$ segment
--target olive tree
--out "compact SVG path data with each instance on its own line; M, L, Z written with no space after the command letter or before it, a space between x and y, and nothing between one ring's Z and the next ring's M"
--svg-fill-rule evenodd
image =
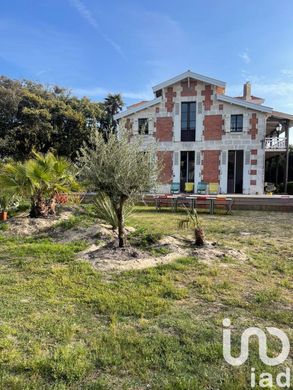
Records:
M124 222L124 207L126 202L130 199L152 189L156 184L158 175L158 171L154 146L143 147L142 141L140 137L134 137L130 138L128 132L122 131L118 136L114 134L110 134L106 143L104 139L103 135L97 132L92 138L90 146L86 145L80 150L78 161L81 169L81 178L85 180L91 190L106 194L109 198L118 220L118 229L119 247L123 247L125 243Z

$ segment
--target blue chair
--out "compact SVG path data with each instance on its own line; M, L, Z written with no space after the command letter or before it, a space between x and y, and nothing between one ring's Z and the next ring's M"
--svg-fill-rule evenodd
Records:
M208 186L208 184L204 182L199 182L197 185L197 194L207 194Z
M180 183L174 182L175 183L171 183L171 192L172 194L176 193L180 193Z

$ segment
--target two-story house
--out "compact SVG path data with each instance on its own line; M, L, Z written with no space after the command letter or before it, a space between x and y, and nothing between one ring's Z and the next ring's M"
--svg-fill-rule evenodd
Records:
M288 137L289 127L293 125L293 116L273 111L273 109L264 105L264 100L251 95L251 83L245 83L243 96L237 97L230 97L225 94L225 82L188 71L153 87L154 99L150 101L144 101L133 105L115 116L120 128L127 128L133 136L140 135L144 137L145 144L155 139L158 145L158 158L163 167L160 178L159 192L170 193L171 183L179 183L183 192L186 183L193 182L195 190L198 182L219 183L220 193L262 194L264 190L265 160L274 153L284 153L288 156Z

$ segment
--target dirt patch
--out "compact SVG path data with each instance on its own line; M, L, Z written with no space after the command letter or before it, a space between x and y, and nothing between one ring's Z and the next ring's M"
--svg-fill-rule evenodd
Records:
M234 260L239 262L243 262L247 260L247 257L245 253L238 249L234 249L230 248L220 247L215 243L206 242L206 244L202 247L197 248L193 250L193 255L198 257L198 260L210 265L215 261L221 261L223 266L227 266L229 262Z
M160 246L169 248L171 252L166 255L160 256L152 256L144 251L143 251L131 246L127 246L124 248L119 248L116 241L112 241L102 246L92 245L84 251L79 254L79 259L90 261L96 269L105 271L106 270L112 270L121 271L137 269L142 269L156 266L162 264L166 264L175 260L176 258L188 255L189 251L179 240L173 237L164 237L156 247Z
M61 215L49 217L50 218L29 218L27 213L22 213L11 219L7 222L8 229L4 232L6 235L23 236L28 236L40 234L46 232L54 226L58 222L67 220L72 217L73 213L72 211L64 211Z

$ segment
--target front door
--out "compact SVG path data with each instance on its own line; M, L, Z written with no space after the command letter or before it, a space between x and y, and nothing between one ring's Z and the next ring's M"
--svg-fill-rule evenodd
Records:
M228 175L227 192L230 193L242 193L243 191L243 157L244 155L243 150L234 150L228 152Z
M180 187L181 191L184 191L186 182L190 182L194 183L194 178L195 158L195 152L193 151L182 151L180 157Z

